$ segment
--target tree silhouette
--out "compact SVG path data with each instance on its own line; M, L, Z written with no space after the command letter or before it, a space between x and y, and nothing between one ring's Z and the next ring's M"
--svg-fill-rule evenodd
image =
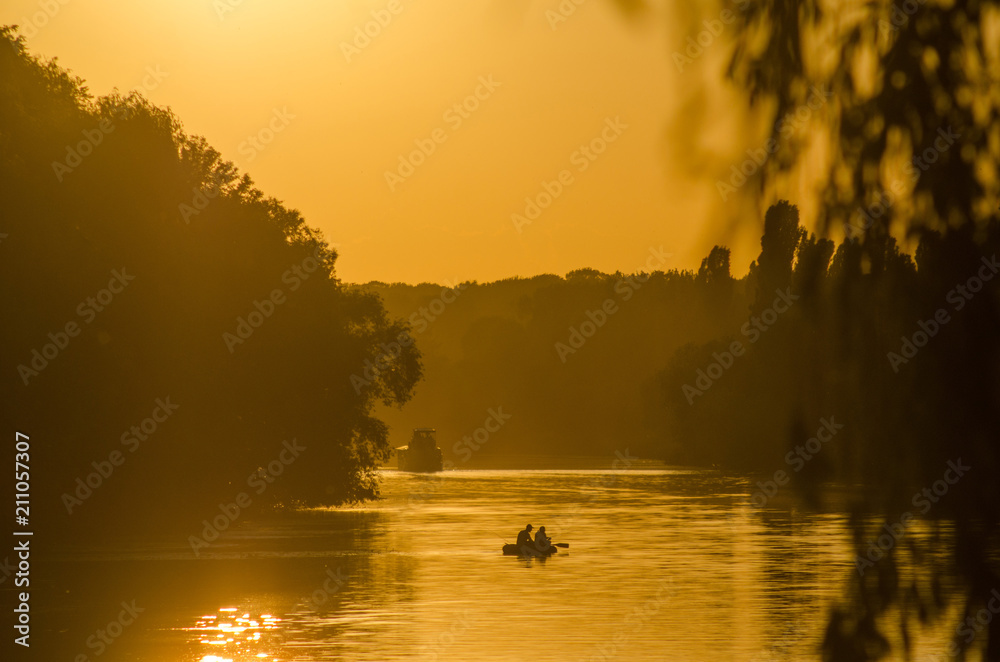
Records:
M763 309L773 300L776 291L791 287L792 265L801 239L804 235L804 230L800 227L798 209L784 200L768 209L765 215L764 230L761 240L761 252L753 268L757 282L757 298L755 306L756 311Z
M771 136L781 147L761 172L766 185L803 166L806 141L818 141L829 155L817 223L825 230L843 227L851 239L838 247L831 264L829 305L807 306L814 338L809 363L825 367L825 389L803 389L801 406L774 415L835 403L854 416L855 431L837 451L838 476L863 482L871 488L857 504L854 524L859 558L878 529L912 507L911 496L939 479L947 462L961 456L977 467L932 508L931 524L953 518L954 530L940 535L948 554L947 574L964 588L959 621L978 612L1000 580L995 562L998 530L997 320L998 300L995 287L972 299L956 293L997 250L998 167L1000 152L990 138L1000 130L997 57L992 39L997 3L868 3L849 15L814 1L764 0L737 13L736 43L728 74L753 106L776 120L803 103L814 85L828 89L832 100L807 131L782 135L776 122ZM869 660L887 653L886 640L876 623L894 608L900 610L904 646L915 623L942 615L942 578L929 579L921 570L937 572L929 546L911 538L887 551L875 570L854 576L851 601L831 617L825 647L829 660ZM1000 659L1000 622L996 619L976 638L956 637L954 654L981 647L987 660ZM821 279L825 259L800 250L797 279L814 287ZM916 267L890 234L894 227L919 240ZM860 514L873 512L883 517L876 525ZM917 341L919 356L905 349ZM948 322L933 322L939 310Z
M336 504L372 497L378 492L375 470L389 454L387 427L374 415L377 403L405 403L421 375L419 353L407 339L408 323L388 316L377 296L342 287L334 273L336 254L299 213L266 196L202 139L185 134L177 117L134 93L92 98L79 78L28 53L14 27L0 28L0 208L3 212L0 300L17 320L1 329L4 423L39 438L36 461L47 469L36 476L41 524L55 535L96 536L109 529L190 533L243 491L256 503ZM247 482L257 470L271 471L264 492L257 493ZM167 400L177 410L155 426L150 413ZM304 458L281 452L295 439ZM110 454L123 454L125 461L108 472Z

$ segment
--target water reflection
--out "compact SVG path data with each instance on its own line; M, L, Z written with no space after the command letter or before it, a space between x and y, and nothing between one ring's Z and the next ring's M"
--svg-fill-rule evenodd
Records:
M280 649L281 645L280 637L281 619L266 613L255 615L248 611L241 613L236 607L223 607L215 614L202 615L193 627L184 628L190 635L190 640L211 650L198 658L199 662L280 662L281 658L277 654L272 652Z
M606 469L515 471L452 471L432 477L385 472L384 500L355 508L286 514L276 519L245 519L196 560L178 543L135 546L74 556L59 583L67 588L58 621L76 628L65 635L67 653L75 653L106 617L102 612L90 623L84 615L102 604L117 605L124 595L149 606L138 626L115 643L115 660L151 662L293 662L318 659L395 660L625 659L630 660L816 660L830 608L841 599L853 566L845 513L801 511L776 499L759 509L750 505L751 480L717 473L649 467L614 473ZM528 522L544 526L554 540L572 545L549 558L502 556L500 547ZM948 633L916 633L916 645L947 640ZM923 535L916 525L907 535Z

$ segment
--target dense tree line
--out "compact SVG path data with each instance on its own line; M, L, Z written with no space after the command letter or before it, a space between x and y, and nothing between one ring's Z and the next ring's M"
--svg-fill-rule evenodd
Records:
M410 320L413 338L424 356L425 376L411 403L401 409L381 412L393 428L394 444L406 443L410 427L436 427L444 453L462 466L480 466L502 455L587 455L607 457L610 466L616 450L656 457L665 456L659 425L661 396L656 375L678 347L709 338L746 315L745 282L733 280L729 268L729 251L718 247L697 273L677 270L605 274L592 269L485 283L469 282L447 286L368 283L360 289L380 295L391 315ZM489 408L501 407L511 418L484 444L470 437L481 426Z
M55 64L29 54L14 27L0 30L0 296L6 319L0 331L4 435L20 431L30 435L33 514L40 531L173 526L192 533L243 492L257 504L267 502L337 504L377 494L376 468L388 455L387 427L373 414L376 402L405 403L421 373L416 348L404 347L358 392L350 380L406 330L405 321L390 319L376 297L343 287L334 274L336 254L299 214L264 194L202 139L185 134L178 119L135 93L92 97L83 81Z
M592 270L454 287L372 283L363 288L381 295L392 315L409 319L426 360L426 379L410 407L386 415L403 443L409 426L436 425L445 451L458 466L484 466L501 454L612 455L615 449L662 460L756 474L764 484L778 474L817 508L832 500L850 510L857 544L848 605L833 612L825 645L830 659L871 659L889 652L889 640L875 625L881 614L899 614L904 643L918 619L933 620L948 608L946 586L962 587L964 619L979 613L1000 581L988 558L997 545L997 355L996 340L1000 325L1000 222L991 218L978 229L922 230L911 256L886 232L853 233L838 244L803 230L796 206L781 200L765 213L760 255L741 280L730 277L729 250L717 245L696 273L605 274ZM512 418L484 441L471 438L490 407L502 406ZM994 634L968 639L968 628L955 637L955 652L996 641ZM629 301L615 293L633 291Z
M1000 419L1000 301L996 284L1000 174L1000 55L996 49L999 5L995 2L932 3L878 2L849 9L811 0L796 3L764 0L735 13L735 44L726 74L778 146L754 179L766 201L801 173L815 174L817 224L824 232L841 227L853 239L838 247L828 270L817 261L801 270L813 289L789 320L782 319L755 350L758 363L731 377L770 392L773 398L749 418L751 429L783 428L786 448L800 443L820 415L843 415L844 433L794 475L800 478L827 476L864 487L851 500L856 565L844 603L832 610L823 649L830 660L876 660L890 654L890 632L910 657L914 631L954 610L948 657L1000 660L1000 619L982 616L1000 584L997 550L1000 546ZM815 85L829 91L829 101L796 131L782 132L780 119L798 111ZM933 534L925 537L899 524L918 512ZM830 493L819 480L799 480L819 500ZM895 236L917 245L912 258L897 248ZM706 396L696 406L720 407ZM688 413L689 423L706 414Z
M672 440L670 460L762 473L751 502L760 507L780 484L793 484L817 508L849 484L859 488L848 501L856 536L850 609L834 611L826 643L831 659L873 659L890 651L888 638L875 627L877 614L901 615L901 639L906 642L914 613L932 621L947 609L945 586L961 586L966 598L960 622L977 616L1000 581L990 556L997 547L998 368L997 335L1000 330L1000 222L986 222L981 233L923 231L913 258L900 250L889 235L845 239L834 251L832 242L804 232L794 207L783 201L768 211L760 258L751 268L746 288L757 293L742 322L710 341L681 347L660 375L665 401L664 438ZM978 638L956 634L953 652L995 644L995 632ZM917 519L932 528L933 535L918 534Z

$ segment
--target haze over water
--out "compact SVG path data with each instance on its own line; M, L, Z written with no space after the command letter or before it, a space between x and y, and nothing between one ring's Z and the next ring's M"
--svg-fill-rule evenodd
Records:
M642 468L614 471L600 460L577 459L568 470L455 470L432 476L383 470L385 499L359 508L306 511L273 520L247 515L195 560L183 540L70 553L53 566L58 589L67 591L58 613L41 614L66 659L78 653L93 654L86 637L118 612L120 601L134 601L146 611L107 648L106 659L152 662L208 662L264 660L572 660L796 660L814 657L822 639L829 608L842 594L851 565L845 516L841 513L809 514L787 509L793 501L778 494L776 508L750 506L751 479L714 472L638 464ZM529 521L571 547L546 560L500 556L500 546ZM917 634L930 652L947 639L947 632Z
M1000 2L565 0L193 2L9 0L0 7L0 311L0 425L7 440L8 554L0 554L0 579L15 662L374 660L763 660L1000 662L1000 114ZM552 559L503 557L500 547L529 522L564 545Z

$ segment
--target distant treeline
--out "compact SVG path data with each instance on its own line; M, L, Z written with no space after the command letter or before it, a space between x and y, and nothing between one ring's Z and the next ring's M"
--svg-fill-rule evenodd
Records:
M336 255L298 213L267 197L202 139L185 135L177 118L134 93L92 98L82 80L27 53L14 28L2 28L0 38L0 296L5 316L0 332L4 434L29 434L32 523L46 532L177 528L180 541L203 530L202 520L239 518L246 506L223 513L218 504L289 502L336 504L377 494L376 467L387 458L386 427L372 414L375 401L404 402L421 373L415 348L404 348L359 392L350 379L381 354L380 346L406 330L403 321L391 321L376 298L343 288L333 273Z
M764 317L776 290L787 287L800 298L727 368L704 344L677 356L663 376L671 429L680 437L700 440L699 458L763 465L773 459L751 500L758 505L784 481L805 487L814 504L850 512L851 552L843 558L855 566L841 599L830 605L821 656L832 662L925 657L930 653L920 635L937 631L950 659L1000 660L1000 621L985 610L1000 583L1000 303L997 287L1000 191L1000 72L996 3L864 3L845 13L818 0L760 0L735 13L726 78L741 100L736 106L759 113L769 154L742 192L803 190L818 228L843 228L850 238L827 259L832 245L803 241L787 204L767 212L753 313ZM683 136L719 132L709 94L687 113ZM684 389L694 369L708 372L701 395ZM716 350L738 336L731 330L717 339ZM893 237L905 238L913 256L900 251ZM825 91L818 109L811 90ZM789 130L788 117L805 120Z
M795 207L782 201L766 213L760 254L742 279L731 277L729 249L716 245L698 270L606 275L588 268L566 274L452 286L369 283L362 288L381 296L390 315L408 320L424 359L425 377L410 405L382 413L393 429L393 443L405 443L410 427L436 426L442 448L458 464L486 463L500 454L582 454L614 456L615 449L680 463L769 471L780 469L809 478L855 477L851 463L888 461L913 427L933 425L940 431L940 452L910 458L930 474L957 450L951 426L963 426L962 402L971 407L982 397L980 361L990 357L970 355L962 337L996 332L998 227L995 222L980 236L923 232L913 260L888 235L846 239L839 245L804 231ZM835 425L841 450L821 453L795 451L825 426ZM472 437L494 406L510 416L499 431ZM932 401L941 385L960 397L953 414L940 412Z
M666 456L664 432L661 424L663 395L657 376L679 348L691 343L700 343L745 320L749 300L745 281L733 281L729 267L729 250L716 248L697 273L679 270L607 274L583 268L566 274L507 279L487 284L471 282L444 285L367 283L359 289L379 294L391 316L406 319L424 360L424 377L409 405L380 412L393 429L393 443L405 444L411 427L437 427L439 444L454 462L474 467L500 455L525 454L556 455L606 455L610 466L616 450L652 456ZM509 419L484 443L473 436L492 408L501 407ZM662 249L651 249L649 264L665 264Z

